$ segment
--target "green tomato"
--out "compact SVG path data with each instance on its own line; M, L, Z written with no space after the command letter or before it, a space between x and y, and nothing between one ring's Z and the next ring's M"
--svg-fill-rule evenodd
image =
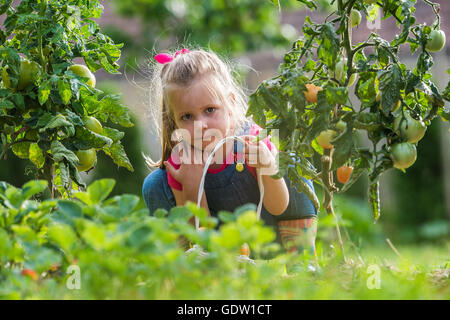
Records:
M96 83L96 79L94 75L86 66L78 64L74 64L67 69L71 71L75 74L81 77L89 78L88 82L86 83L92 87L95 87Z
M320 131L319 137L318 135L316 139L317 143L323 148L326 149L330 149L334 146L331 143L331 141L335 138L337 134L336 131L329 129L321 132Z
M341 120L339 120L336 124L335 126L338 131L343 132L347 127L347 123L345 121Z
M390 153L390 155L395 167L399 169L404 169L408 168L413 165L417 158L417 153L415 145L411 143L407 142L401 142L403 143L398 143L392 146Z
M335 77L338 81L342 81L344 77L345 73L344 72L345 66L347 63L347 58L343 58L345 59L340 59L336 64L334 73Z
M91 149L85 150L80 150L76 152L75 153L79 160L79 164L75 167L77 167L78 171L86 171L90 169L94 166L95 163L97 158L96 155L96 150L92 148Z
M361 21L362 17L359 11L358 10L352 9L351 12L350 21L352 28L353 28L359 25Z
M103 129L101 123L94 117L87 117L84 122L86 126L86 128L98 134L102 134Z
M335 65L335 67L334 71L330 69L329 70L329 76L334 78L339 81L342 81L345 77L345 67L347 63L347 58L338 57L338 61Z
M22 90L26 88L30 84L36 80L37 80L41 72L41 68L39 64L33 61L25 60L21 60L20 74L18 83L17 88L18 90ZM6 88L15 89L12 85L11 80L7 71L6 67L2 72L2 77L3 83Z
M429 51L432 52L436 52L440 51L444 48L446 40L446 37L444 31L440 30L432 30L429 35L429 39L426 44L425 48Z
M405 118L403 118L401 114L395 119L394 124L394 129L397 134L404 139L411 143L416 143L422 139L425 134L427 127L422 120L416 120L411 117L409 111L405 109Z
M355 82L357 78L358 74L356 73L352 73L352 75L350 77L347 87L348 87L352 86Z

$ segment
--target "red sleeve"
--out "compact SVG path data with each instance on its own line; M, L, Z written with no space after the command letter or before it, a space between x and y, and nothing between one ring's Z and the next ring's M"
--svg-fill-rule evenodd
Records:
M182 184L179 182L170 174L168 170L167 171L167 177L169 186L177 190L182 190ZM174 161L172 158L174 154L172 154L170 158L169 156L168 162L176 169L179 169L180 166L179 161Z

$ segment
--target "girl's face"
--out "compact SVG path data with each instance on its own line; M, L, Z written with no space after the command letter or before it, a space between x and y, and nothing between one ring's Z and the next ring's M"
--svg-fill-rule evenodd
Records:
M185 140L189 142L193 146L203 150L209 145L208 149L217 143L221 139L229 135L232 131L232 118L228 107L210 93L205 84L208 79L202 79L195 82L191 87L187 88L176 86L172 86L168 89L167 94L168 104L172 111L177 128L182 129L180 132ZM233 99L230 97L230 104Z

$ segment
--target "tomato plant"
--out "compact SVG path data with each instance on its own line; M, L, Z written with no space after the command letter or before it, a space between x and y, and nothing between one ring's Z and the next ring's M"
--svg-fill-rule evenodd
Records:
M337 9L320 22L314 22L307 16L302 29L303 35L293 43L291 50L285 54L277 76L262 82L250 98L248 114L261 126L269 130L278 130L280 142L280 165L277 177L288 173L292 181L299 182L302 176L313 180L324 189L323 209L334 216L333 193L345 192L363 173L369 176L369 197L375 221L380 217L379 178L382 173L392 168L404 170L414 163L416 149L414 143L418 143L433 119L439 116L445 121L450 120L450 111L444 107L444 100L450 101L450 81L443 92L433 83L430 69L433 64L433 56L429 53L440 48L446 36L439 32L440 21L438 4L426 1L435 14L435 22L430 26L416 22L414 2L397 0L372 1L336 0ZM359 14L368 15L372 5L381 7L385 19L394 19L400 29L390 42L373 31L363 42L352 41L352 28L360 22ZM348 163L354 169L348 181L340 188L333 183L333 171ZM410 70L401 60L397 52L405 45L412 53L418 52L416 64ZM364 130L370 141L370 145L358 145L357 137ZM356 104L349 100L349 90L353 90L357 100ZM316 204L315 194L303 188L310 199ZM311 8L316 7L313 0L301 0ZM352 81L356 81L355 87L349 87ZM288 164L295 164L296 170L291 168ZM410 122L414 125L403 126ZM322 90L311 90L318 87ZM408 119L409 114L414 121Z
M133 171L132 166L120 141L124 133L108 126L108 122L127 127L133 126L127 108L121 104L119 96L105 93L95 88L96 82L94 73L101 68L112 74L118 74L121 44L116 44L107 36L101 33L95 19L100 17L103 9L98 0L80 1L71 0L65 1L48 0L44 1L25 1L15 2L8 0L0 4L0 14L6 16L0 31L0 61L2 69L2 85L0 89L0 158L6 158L11 150L18 157L30 160L34 166L37 178L46 179L53 196L58 193L68 196L74 186L85 187L79 173L95 162L95 149L105 153L118 165ZM81 58L85 64L73 63L75 58Z

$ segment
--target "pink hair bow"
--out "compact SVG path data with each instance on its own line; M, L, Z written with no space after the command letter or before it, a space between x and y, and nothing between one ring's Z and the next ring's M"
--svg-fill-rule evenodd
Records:
M170 62L179 54L187 53L191 51L190 50L185 48L184 49L177 51L174 56L171 55L166 53L162 53L158 54L154 57L157 62L161 64L164 64Z

